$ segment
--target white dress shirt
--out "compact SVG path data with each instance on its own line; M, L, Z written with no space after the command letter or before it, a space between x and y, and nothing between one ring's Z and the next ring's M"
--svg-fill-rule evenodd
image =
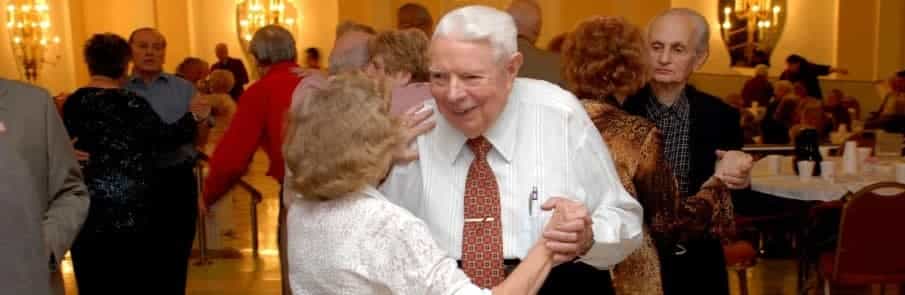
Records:
M503 110L495 123L483 136L494 146L487 159L499 184L504 258L523 258L540 236L551 212L541 212L540 206L550 197L559 196L583 202L592 216L594 244L582 261L599 268L607 268L619 262L641 245L642 209L639 203L626 192L622 186L607 148L594 125L576 98L570 93L548 82L518 78ZM465 146L466 137L440 115L436 115L436 128L416 139L420 160L394 168L380 189L389 200L407 209L426 222L435 240L455 259L460 259L463 222L463 199L467 172L475 155ZM436 109L436 101L430 100L425 106ZM538 200L531 201L532 191L536 188Z
M457 262L445 254L432 239L425 224L406 210L388 202L374 187L368 187L363 190L331 201L312 201L293 198L287 215L288 235L288 261L290 286L294 295L321 294L423 294L490 295L492 290L482 289L471 283L469 279L457 266Z

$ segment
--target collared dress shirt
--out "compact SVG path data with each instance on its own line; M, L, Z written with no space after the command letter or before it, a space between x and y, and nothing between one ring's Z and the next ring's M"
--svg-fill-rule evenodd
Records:
M548 82L517 78L504 108L494 124L484 135L493 146L487 157L498 183L500 195L504 258L523 258L539 237L552 212L542 212L541 205L551 197L562 196L581 202L589 209L593 222L594 244L581 261L599 268L606 268L619 262L641 245L642 208L622 186L609 153L599 133L579 102L572 94ZM417 139L419 160L394 168L380 189L388 199L407 209L426 222L435 241L455 259L461 259L463 216L463 198L467 172L474 156L465 145L466 137L438 114L436 128ZM436 103L432 100L426 103L427 108L436 108Z

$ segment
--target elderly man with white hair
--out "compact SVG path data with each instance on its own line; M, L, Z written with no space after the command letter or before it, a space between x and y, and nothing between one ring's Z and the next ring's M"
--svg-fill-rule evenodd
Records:
M572 94L548 82L516 77L524 59L517 49L516 28L511 16L502 11L483 6L468 6L450 12L441 19L432 38L429 53L429 67L433 100L426 103L426 108L441 113L433 119L437 127L414 140L419 159L406 164L397 163L379 189L391 200L425 221L438 245L458 261L467 275L480 287L494 286L504 279L506 271L519 264L536 240L547 239L546 245L555 253L555 261L563 264L554 268L540 292L550 294L585 292L611 295L612 289L607 268L622 260L641 244L641 206L622 187L607 148L589 117ZM543 228L553 209L567 217L563 225L547 230Z
M646 41L650 57L649 68L651 79L646 87L625 101L623 107L627 112L652 120L663 134L664 148L663 153L676 178L681 196L686 198L695 194L712 175L734 190L745 189L750 182L751 157L739 151L743 144L743 135L740 125L739 112L719 99L688 85L689 78L694 71L703 65L709 54L709 25L705 18L693 10L674 7L655 17L649 25ZM728 283L721 242L731 235L733 212L731 200L720 202L713 200L710 205L713 210L700 210L698 215L711 218L711 226L694 232L689 231L681 232L679 240L658 242L657 248L660 255L664 294L728 294Z

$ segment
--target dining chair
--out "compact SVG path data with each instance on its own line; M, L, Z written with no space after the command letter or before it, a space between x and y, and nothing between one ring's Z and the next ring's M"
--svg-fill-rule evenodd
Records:
M905 222L905 184L890 182L883 182L871 185L856 192L843 206L836 249L822 253L818 263L818 280L823 286L824 294L830 294L831 288L839 286L861 286L877 284L905 284L905 235L901 234L901 227Z
M757 252L752 244L748 241L740 240L731 243L723 247L725 260L727 267L735 272L737 276L741 295L748 295L747 270L754 266L757 261Z

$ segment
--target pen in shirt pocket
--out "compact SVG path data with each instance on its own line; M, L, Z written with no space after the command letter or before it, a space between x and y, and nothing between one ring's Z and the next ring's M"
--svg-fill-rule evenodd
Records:
M534 204L538 199L538 193L537 186L533 186L532 189L531 193L529 195L529 201L528 199L529 207L529 216L533 216L533 212Z

